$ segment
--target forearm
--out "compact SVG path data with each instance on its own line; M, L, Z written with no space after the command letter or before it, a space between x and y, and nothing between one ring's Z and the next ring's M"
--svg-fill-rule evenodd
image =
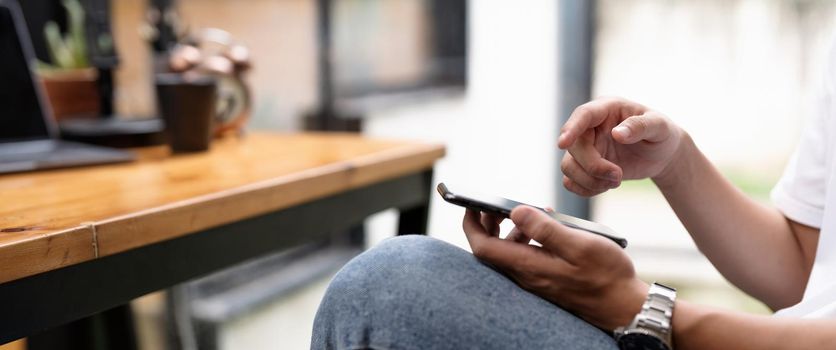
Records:
M693 238L699 248L727 279L742 289L775 308L789 306L799 300L806 284L807 273L805 260L789 224L781 213L754 201L731 184L696 147L686 134L676 158L668 170L654 180L679 218Z
M763 350L774 349L826 349L836 344L836 320L816 320L783 318L751 315L714 310L678 300L673 316L674 348L679 350L702 349L736 349L740 350L755 349Z

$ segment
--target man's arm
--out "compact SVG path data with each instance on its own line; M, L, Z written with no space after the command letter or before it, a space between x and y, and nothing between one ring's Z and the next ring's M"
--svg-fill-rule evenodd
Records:
M662 114L637 103L621 99L606 98L592 101L577 108L563 127L558 146L568 150L561 163L564 186L575 193L586 196L596 195L618 186L622 180L652 178L660 189L701 250L721 273L734 284L776 309L792 305L801 299L813 263L818 237L818 230L789 221L778 210L764 206L747 197L724 178L696 147L688 134Z
M813 264L820 230L788 220L778 210L763 205L749 198L725 179L697 148L691 138L685 134L670 166L653 179L700 249L721 273L734 284L767 304L774 309L790 306L801 300Z
M677 301L673 316L673 336L674 348L681 350L702 349L735 349L739 350L756 349L764 350L775 349L831 349L836 343L836 320L815 320L759 316L715 310L681 301Z

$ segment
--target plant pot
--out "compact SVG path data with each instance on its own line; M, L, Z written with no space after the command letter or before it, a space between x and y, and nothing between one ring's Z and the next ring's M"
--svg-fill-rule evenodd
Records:
M83 69L61 70L52 70L40 72L40 78L56 121L73 118L83 118L98 117L100 113L100 97L97 84L98 72L95 68L87 68Z

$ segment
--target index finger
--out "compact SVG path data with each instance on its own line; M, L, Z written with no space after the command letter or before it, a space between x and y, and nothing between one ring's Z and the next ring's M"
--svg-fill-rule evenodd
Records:
M500 223L506 219L502 216L496 214L486 213L481 213L481 217L480 222L483 227L493 236L498 236L500 231Z
M563 126L558 141L558 147L562 149L566 149L572 146L579 136L584 133L587 129L595 127L603 123L606 119L609 113L603 101L594 100L577 107L572 113L569 118Z
M605 122L609 117L614 116L619 119L634 115L641 114L644 107L638 104L618 98L601 98L588 102L576 108L562 127L560 136L558 142L558 147L562 149L567 149L572 146L579 136L587 130L598 126Z
M463 226L465 234L474 256L484 260L498 267L519 271L523 270L531 272L554 268L568 268L569 264L565 261L545 253L541 248L526 244L506 240L490 235L480 224L478 211L467 210L463 222Z

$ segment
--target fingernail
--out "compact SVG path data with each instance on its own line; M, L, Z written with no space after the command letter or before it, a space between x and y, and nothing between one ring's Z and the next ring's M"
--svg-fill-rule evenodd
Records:
M613 133L614 132L618 134L622 136L620 137L626 138L630 136L630 130L626 126L620 125L613 129Z
M608 183L608 187L612 189L617 188L620 184L619 182L615 181L611 181Z
M610 171L605 174L605 178L617 184L618 180L619 180L617 175L615 172L611 171Z

